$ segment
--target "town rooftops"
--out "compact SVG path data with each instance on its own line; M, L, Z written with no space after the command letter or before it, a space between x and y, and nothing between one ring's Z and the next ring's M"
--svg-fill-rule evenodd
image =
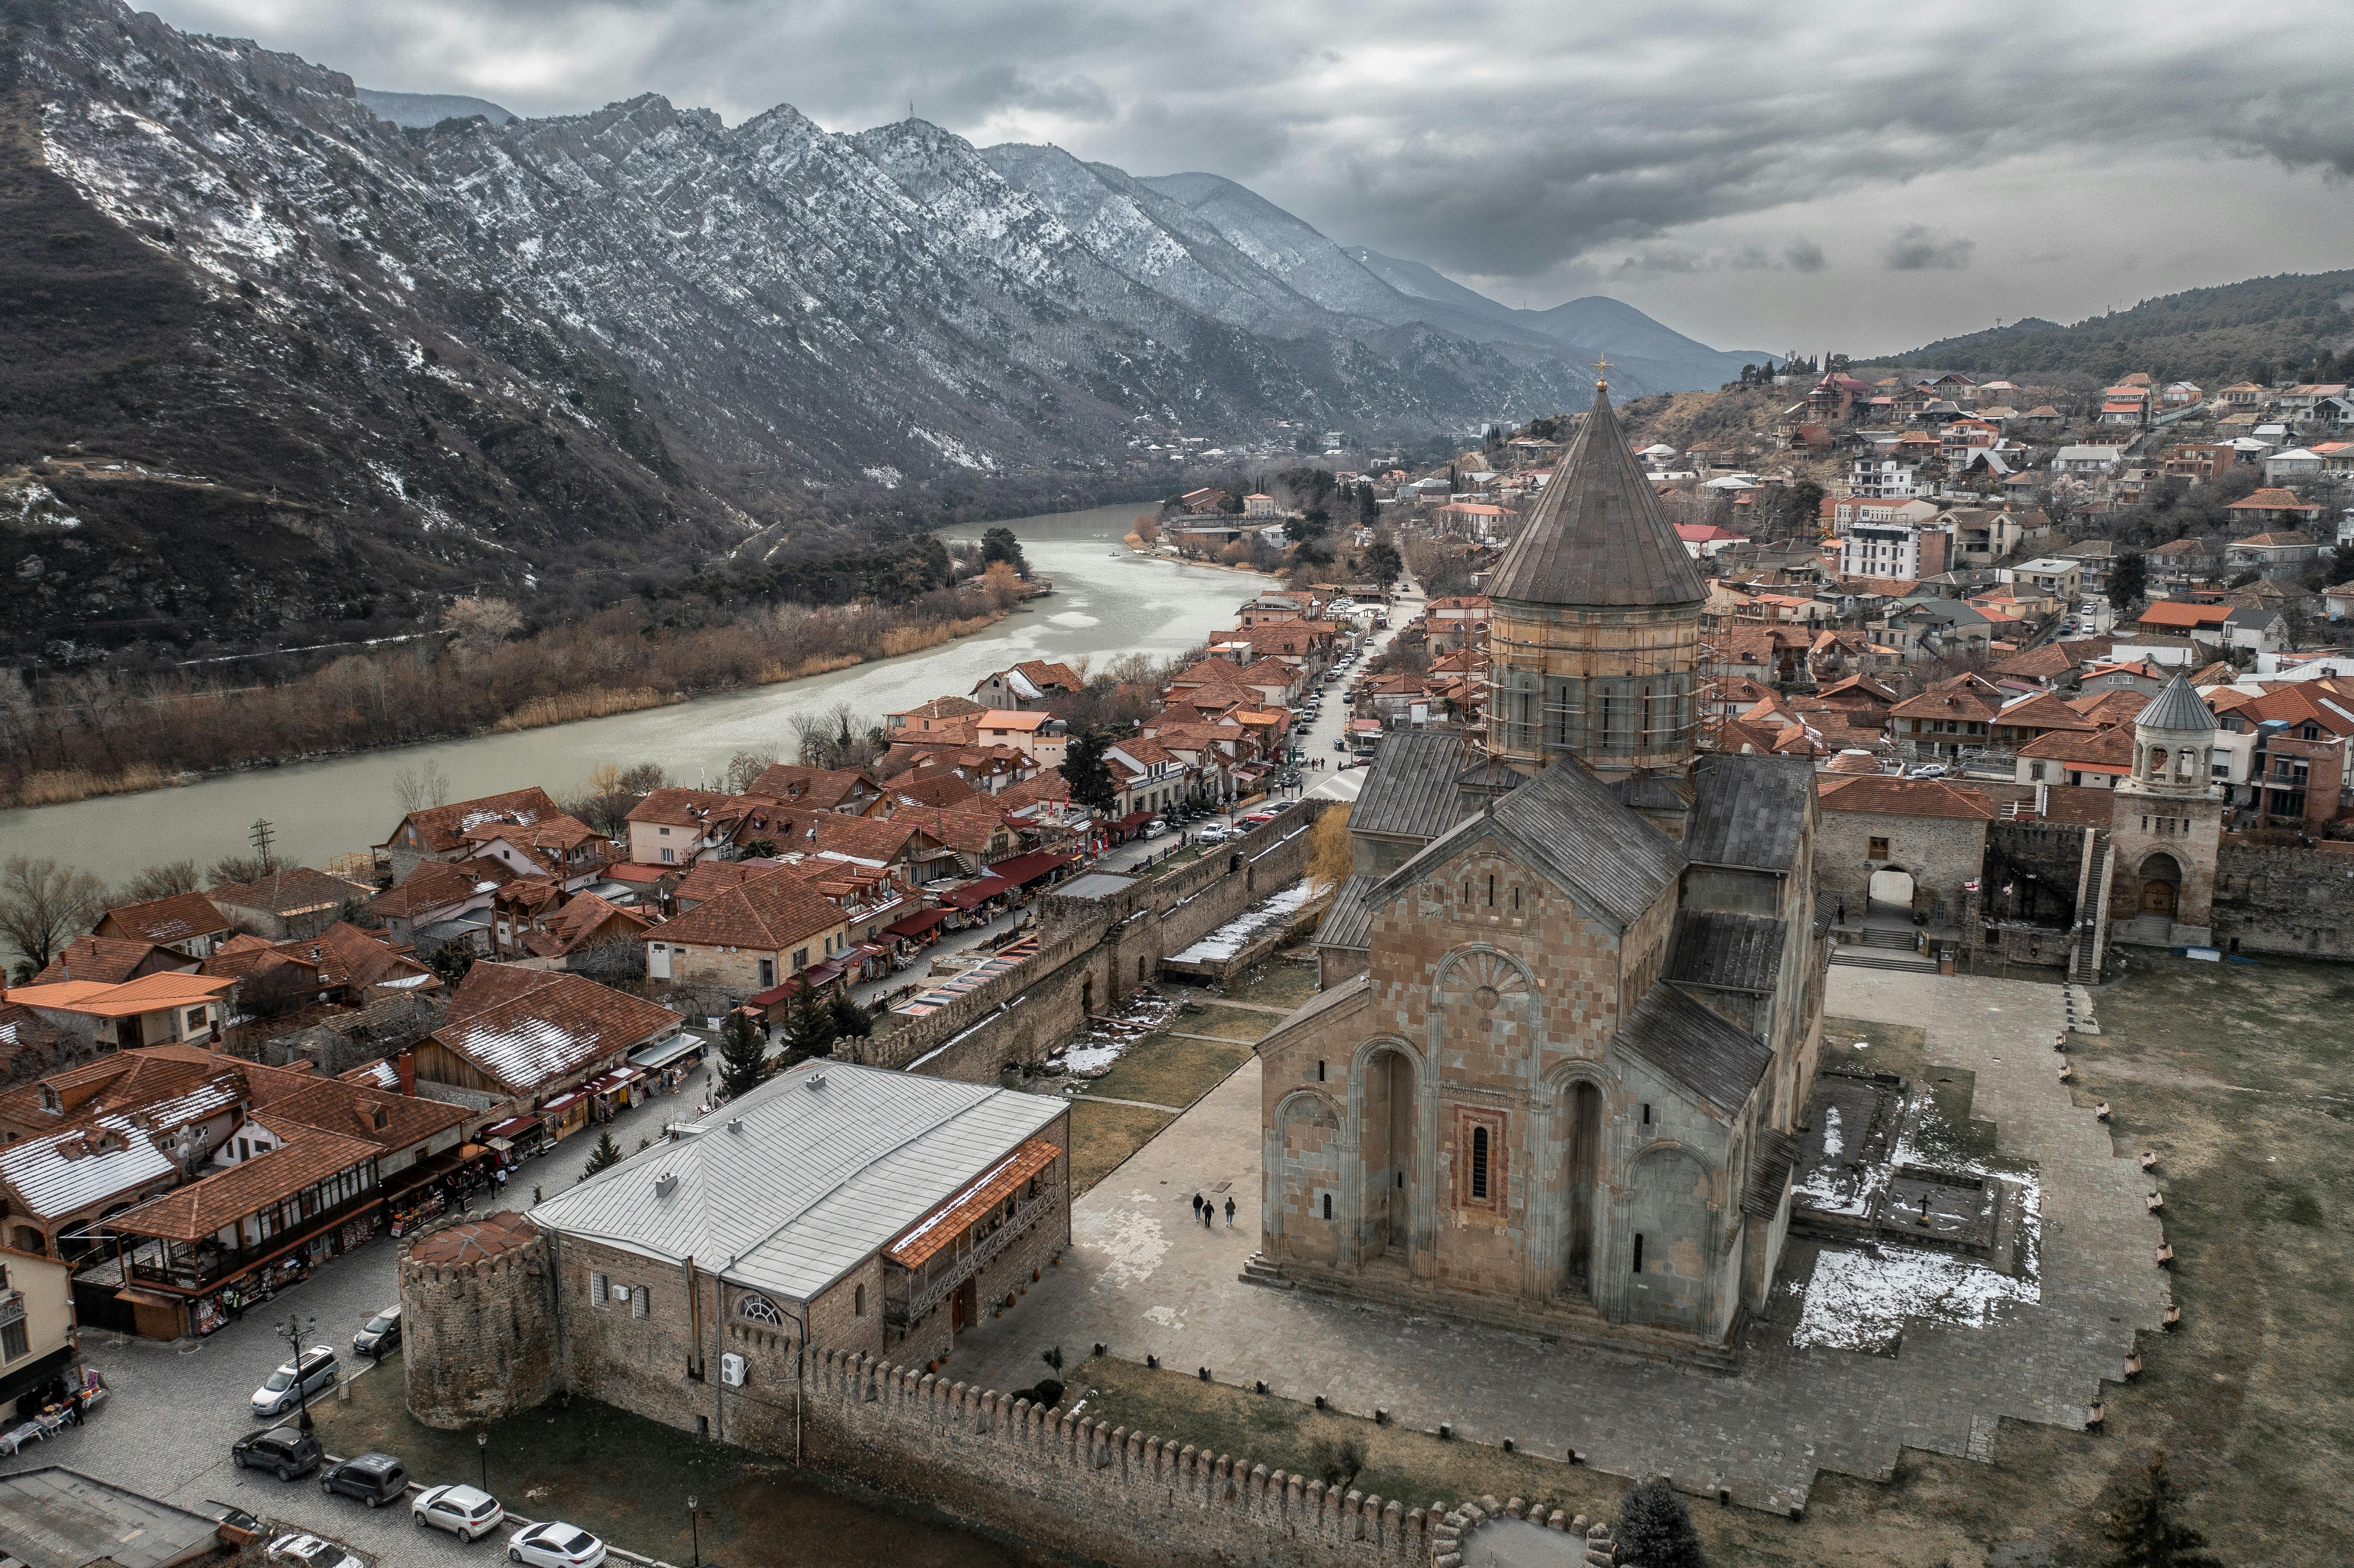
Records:
M2140 614L2137 623L2141 625L2193 628L2221 625L2228 620L2230 611L2227 606L2188 603L2164 600L2148 604Z
M843 912L808 885L805 879L780 868L711 894L705 901L663 923L648 935L674 946L731 947L773 953L806 941L842 924ZM917 831L911 819L899 824L901 837Z
M438 854L462 847L466 830L496 821L521 826L559 813L559 808L542 788L534 786L409 812L380 848L401 847Z
M524 1094L679 1027L679 1014L575 974L517 969L504 964L478 962L471 969L450 1001L449 1019L432 1037L510 1093Z
M302 1128L284 1136L278 1146L105 1220L105 1228L130 1234L191 1243L200 1242L252 1213L293 1196L334 1174L375 1159L381 1150L375 1142Z
M192 968L197 960L143 938L114 938L90 935L78 938L59 950L32 983L41 985L75 980L114 985L133 978L143 965L178 969Z
M144 940L166 945L223 933L232 928L229 921L204 894L192 892L140 904L109 909L98 927L102 936Z
M236 988L235 979L179 972L157 972L113 985L77 981L15 988L5 991L4 999L30 1008L117 1019L217 1001Z
M1828 810L1963 820L1994 818L1996 810L1982 794L1937 780L1903 779L1886 775L1844 776L1827 774L1818 776L1821 809Z
M216 905L254 910L278 916L340 910L348 903L357 903L374 890L309 867L294 866L277 870L259 880L213 888L209 896Z
M807 1301L870 1256L902 1239L1068 1113L1062 1102L1014 1091L825 1060L807 1063L779 1075L688 1128L682 1139L643 1151L535 1207L529 1217L544 1228L679 1263L691 1256L727 1281L795 1301Z

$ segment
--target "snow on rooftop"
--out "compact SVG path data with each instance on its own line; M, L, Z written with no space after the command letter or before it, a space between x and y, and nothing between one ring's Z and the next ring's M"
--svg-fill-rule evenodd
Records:
M0 1175L37 1216L57 1219L175 1173L175 1164L144 1130L123 1116L101 1116L94 1126L43 1138L26 1139L0 1149ZM64 1150L70 1145L88 1151L70 1157Z

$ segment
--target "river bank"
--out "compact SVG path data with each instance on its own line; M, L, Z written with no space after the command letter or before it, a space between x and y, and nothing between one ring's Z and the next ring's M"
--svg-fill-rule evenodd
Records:
M875 653L822 653L791 661L771 660L743 677L689 691L592 685L574 691L530 697L491 723L441 736L411 737L313 751L298 751L207 768L168 773L154 763L139 762L110 775L81 769L29 773L10 796L0 792L0 809L43 807L186 786L235 774L364 755L373 751L462 740L483 735L514 733L687 703L700 697L793 682L923 651L988 630L1011 611L995 609L968 618L902 627L885 631Z
M558 797L576 790L600 763L659 762L680 785L717 780L738 751L791 751L790 715L844 701L871 721L945 693L965 694L985 675L1024 659L1105 662L1131 652L1171 658L1235 625L1237 607L1264 581L1228 569L1134 556L1119 543L1133 519L1133 506L1119 505L1012 522L1035 570L1054 579L1055 594L1016 609L970 635L821 674L540 727L387 747L207 776L175 789L0 811L0 842L8 853L53 858L118 885L151 864L190 858L201 865L248 849L251 824L270 821L281 856L310 864L384 842L399 818L396 777L432 759L458 800L536 783Z

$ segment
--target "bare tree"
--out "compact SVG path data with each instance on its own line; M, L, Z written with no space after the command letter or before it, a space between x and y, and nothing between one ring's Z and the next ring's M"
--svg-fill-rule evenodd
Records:
M198 869L194 860L182 860L148 867L133 876L115 895L122 904L145 903L201 889L202 882Z
M461 598L445 609L441 618L443 628L453 632L459 645L474 652L483 652L509 639L523 628L523 617L508 600L493 598Z
M395 776L393 789L403 815L448 804L451 784L435 757L428 757L419 767L402 768Z
M795 740L797 760L801 765L824 768L854 768L870 766L889 749L888 739L878 727L860 728L858 711L845 700L825 709L796 713L789 723Z
M0 868L0 933L22 958L16 972L20 984L46 968L62 948L91 927L105 909L106 888L96 877L50 860L12 856Z
M730 758L724 776L725 787L729 793L741 795L748 792L762 774L780 760L776 752L769 750L738 752Z

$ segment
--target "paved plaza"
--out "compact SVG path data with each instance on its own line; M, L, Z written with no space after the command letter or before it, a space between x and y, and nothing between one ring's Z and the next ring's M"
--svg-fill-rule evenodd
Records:
M2064 1021L2061 989L2034 983L1835 968L1829 973L1829 1015L1927 1028L1926 1059L1976 1075L1975 1117L1998 1123L1999 1154L2037 1162L2042 1188L2041 1301L1997 1307L1985 1328L1909 1319L1894 1356L1791 1346L1812 1249L1795 1246L1768 1317L1750 1324L1738 1374L1714 1374L1319 1296L1245 1285L1235 1277L1258 1243L1259 1065L1251 1061L1074 1205L1074 1251L1004 1317L985 1320L960 1337L947 1376L1009 1390L1034 1382L1040 1348L1059 1343L1077 1361L1096 1341L1131 1361L1156 1354L1164 1366L1245 1386L1263 1378L1278 1394L1365 1414L1385 1407L1402 1423L1430 1429L1448 1421L1461 1436L1581 1459L1619 1476L1670 1475L1681 1488L1778 1511L1802 1507L1820 1470L1885 1480L1903 1446L1989 1459L2002 1417L2081 1427L2105 1379L2118 1379L2137 1331L2157 1330L2169 1295L2154 1258L2162 1238L2137 1162L2115 1154L2108 1130L2059 1083L2052 1041ZM1209 1229L1193 1221L1191 1200L1198 1190L1220 1208ZM1232 1230L1222 1214L1229 1192L1238 1204Z

